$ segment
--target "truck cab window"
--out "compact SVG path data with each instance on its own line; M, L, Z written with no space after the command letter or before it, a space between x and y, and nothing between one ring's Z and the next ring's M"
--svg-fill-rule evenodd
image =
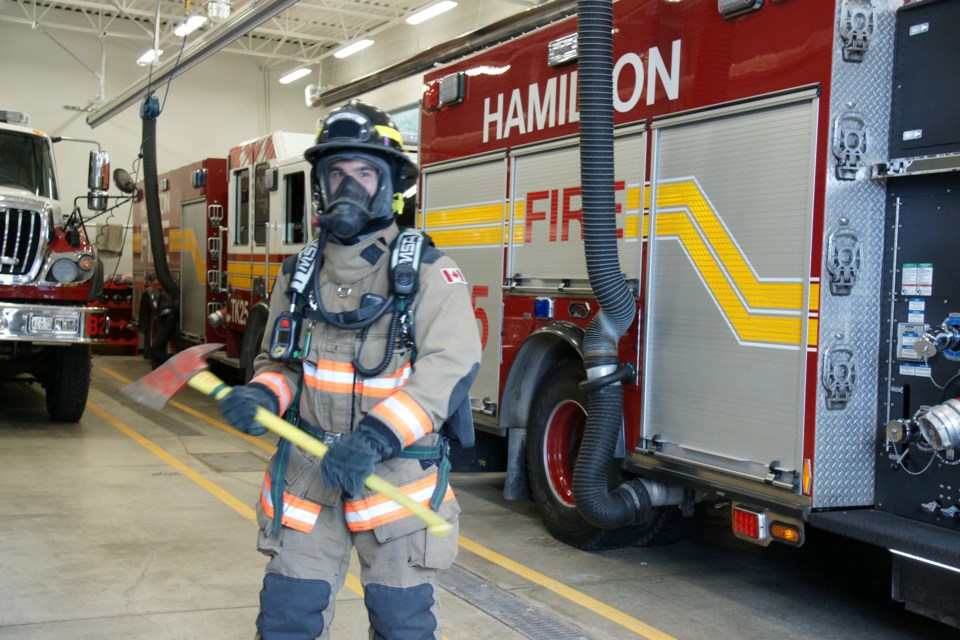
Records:
M44 138L14 131L0 131L0 185L29 192L36 196L57 199L58 195L54 176L52 156Z
M305 173L301 172L284 175L285 191L285 199L284 242L288 244L299 244L305 242L306 182Z
M249 179L249 169L243 169L236 172L237 178L235 185L236 192L234 196L236 204L236 222L234 232L234 244L241 245L246 245L249 241L249 192L250 188Z
M269 167L268 163L261 163L255 166L254 222L254 244L261 246L267 244L267 225L269 221L269 200L270 194L267 187L266 178Z

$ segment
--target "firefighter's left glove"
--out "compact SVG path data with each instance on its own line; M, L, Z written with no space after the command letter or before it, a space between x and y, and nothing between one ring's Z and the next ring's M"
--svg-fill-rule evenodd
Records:
M248 384L234 387L219 403L221 412L234 428L253 436L258 436L266 432L266 428L254 420L258 407L262 407L275 414L279 412L279 402L276 396L264 385L253 382Z
M360 496L364 485L364 479L373 473L375 464L383 460L394 456L393 446L385 436L361 423L357 431L346 434L329 448L321 463L322 480L327 487L334 489L339 488L346 494L352 496Z

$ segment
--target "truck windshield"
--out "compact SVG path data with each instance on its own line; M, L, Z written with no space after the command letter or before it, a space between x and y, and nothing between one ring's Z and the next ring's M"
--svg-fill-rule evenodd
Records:
M39 197L58 199L57 190L50 147L43 137L18 131L0 130L0 187L27 191Z

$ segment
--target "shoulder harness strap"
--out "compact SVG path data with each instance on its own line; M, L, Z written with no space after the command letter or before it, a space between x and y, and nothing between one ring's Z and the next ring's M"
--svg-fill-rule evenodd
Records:
M419 283L419 273L424 241L424 233L414 229L403 229L396 239L392 247L391 264L391 285L394 295L401 300L401 312L405 309L406 301L416 293Z

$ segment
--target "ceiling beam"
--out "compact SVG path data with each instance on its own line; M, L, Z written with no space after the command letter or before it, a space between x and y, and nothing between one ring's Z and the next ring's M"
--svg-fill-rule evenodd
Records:
M551 0L535 7L495 22L469 33L423 51L412 57L343 85L319 91L309 96L309 106L330 105L359 95L375 88L416 74L517 36L531 30L576 14L577 0ZM320 59L327 57L327 52Z
M179 59L179 64L175 61L166 63L153 70L150 80L144 78L130 86L115 98L107 102L87 116L86 121L92 127L99 126L145 96L149 89L177 76L196 65L277 14L294 4L297 0L264 0L259 3L251 3L236 13L228 20L207 32L184 50Z

